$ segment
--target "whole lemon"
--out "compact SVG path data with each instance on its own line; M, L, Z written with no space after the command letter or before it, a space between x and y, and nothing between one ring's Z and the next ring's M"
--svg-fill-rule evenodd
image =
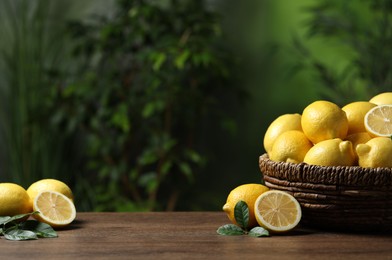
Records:
M356 151L358 155L358 160L359 166L364 167L370 167L374 168L379 167L392 167L392 142L391 138L385 137L375 137L370 140L365 144L360 144L356 147Z
M291 130L298 130L302 131L301 124L301 115L299 114L284 114L275 119L269 126L266 131L264 137L263 143L265 151L268 153L271 151L273 144L278 136L284 132Z
M368 101L377 105L392 105L392 92L383 92L385 93L381 93L373 97Z
M257 226L257 222L255 216L254 210L254 206L255 202L259 195L269 190L269 188L261 184L249 183L251 184L244 184L237 187L230 192L228 196L225 204L222 210L226 212L228 217L232 223L237 224L234 214L235 205L241 200L245 202L248 206L249 210L249 227Z
M339 138L334 138L336 139L331 139L322 141L314 145L308 152L305 156L304 162L308 164L324 166L352 166L355 162L355 156L351 141L344 141Z
M349 141L352 143L354 150L355 150L358 144L363 144L367 142L373 138L368 134L370 133L364 132L357 132L359 133L354 133L347 136L345 140Z
M351 142L353 147L355 158L355 163L353 164L357 165L358 163L358 156L356 151L356 147L360 144L363 144L367 142L373 138L366 132L360 132L358 133L354 133L347 136L345 140Z
M302 162L306 154L313 145L310 141L305 135L302 131L295 130L291 130L281 134L276 140L273 145L269 158L274 161L280 161L294 163L298 163Z
M69 187L68 185L61 181L54 179L42 179L30 185L30 186L27 190L27 192L31 200L31 205L36 197L40 192L47 191L55 191L60 193L66 196L70 199L73 200L73 195L72 191Z
M356 133L361 132L365 132L366 130L364 123L364 118L367 112L371 109L376 106L376 104L364 101L356 101L358 102L353 102L348 104L341 109L346 113L346 114L348 121L348 134Z
M30 213L32 211L32 207L29 196L24 188L17 184L11 183L0 183L0 216L12 216L20 214Z
M324 140L338 138L343 139L346 137L348 130L348 120L346 115L344 111L338 106L334 103L328 101L320 100L312 103L307 106L302 113L301 122L302 129L307 138L315 144Z

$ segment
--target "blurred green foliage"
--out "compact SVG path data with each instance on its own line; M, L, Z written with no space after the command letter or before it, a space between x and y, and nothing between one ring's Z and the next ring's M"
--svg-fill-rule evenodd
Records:
M0 79L0 145L0 160L1 164L0 175L0 181L13 181L26 187L38 179L51 177L70 182L70 163L64 163L70 147L65 144L73 141L67 136L62 134L51 121L53 108L57 106L53 97L55 90L55 84L59 81L58 72L64 69L67 62L63 55L67 52L65 28L66 19L71 11L70 5L65 6L61 3L47 0L31 1L16 0L16 1L0 1L0 28L2 37L0 43L0 66L1 70ZM54 16L59 23L52 23Z
M392 83L392 51L390 47L392 43L392 2L388 0L364 1L359 2L355 1L324 0L310 6L305 10L311 15L306 22L307 28L306 39L319 39L326 44L336 44L345 50L345 57L343 66L338 66L336 59L328 61L321 56L326 53L314 53L304 44L304 40L294 36L293 44L294 50L297 56L293 70L297 71L314 73L317 80L321 85L319 91L321 98L332 100L338 104L343 105L353 101L366 100L377 93L390 91Z
M73 52L78 61L79 71L76 81L58 92L56 117L61 125L74 134L82 137L83 160L80 165L80 177L77 182L88 182L86 194L93 194L89 198L92 209L100 211L149 210L173 210L182 191L186 190L197 176L196 172L202 167L206 159L200 148L201 133L207 129L206 120L216 121L223 126L222 130L232 131L233 123L225 114L223 101L241 96L242 88L229 83L233 61L222 42L223 37L217 14L207 10L200 1L169 1L164 4L142 0L121 0L118 4L112 17L98 17L86 22L72 22L71 33L78 43Z
M59 1L39 0L0 0L0 52L0 181L17 182L26 187L35 180L49 177L67 181L75 193L78 210L117 211L156 210L220 210L229 191L239 184L262 181L258 166L258 156L263 153L262 142L263 135L271 120L284 113L300 113L307 104L316 99L327 99L342 105L355 100L364 100L381 91L391 91L392 53L391 0L341 1L337 0L257 1L214 0L206 1L178 0Z

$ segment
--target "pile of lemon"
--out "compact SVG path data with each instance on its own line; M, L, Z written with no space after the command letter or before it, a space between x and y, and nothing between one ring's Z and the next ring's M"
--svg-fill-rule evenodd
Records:
M316 101L307 106L301 114L286 114L279 117L270 124L264 136L264 147L271 160L295 163L305 162L309 164L325 166L349 166L358 165L364 167L392 167L392 92L386 92L373 97L368 101L353 102L341 107L334 103L324 100ZM260 226L273 233L280 233L290 231L298 225L302 216L300 204L290 193L271 189L261 184L250 183L238 186L231 191L223 208L230 220L237 225L235 217L235 206L240 200L248 204L249 214L249 227Z
M294 163L304 162L311 165L330 166L351 166L358 165L362 167L392 167L392 92L385 92L375 96L368 101L359 101L350 103L342 107L329 101L322 100L316 101L308 105L301 114L284 114L275 119L269 126L264 137L264 148L271 160Z
M52 179L42 179L30 185L30 186L27 190L15 183L0 183L0 216L13 216L21 214L27 214L33 212L39 212L36 214L31 215L35 218L40 221L48 224L55 228L59 227L63 227L71 223L76 218L76 210L73 201L73 194L70 188L64 183L58 180Z

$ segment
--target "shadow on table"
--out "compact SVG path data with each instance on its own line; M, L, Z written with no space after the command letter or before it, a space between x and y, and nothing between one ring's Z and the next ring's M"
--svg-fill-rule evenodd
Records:
M313 226L303 225L292 231L294 234L297 233L300 235L319 233L330 233L352 235L369 235L381 237L383 236L386 237L392 237L392 229L390 228L381 228L379 227L370 229L370 228L363 227L359 226L358 229L346 229L342 228L326 227Z
M76 230L82 228L84 223L85 223L85 221L76 219L72 223L67 226L57 229L63 231L70 230Z

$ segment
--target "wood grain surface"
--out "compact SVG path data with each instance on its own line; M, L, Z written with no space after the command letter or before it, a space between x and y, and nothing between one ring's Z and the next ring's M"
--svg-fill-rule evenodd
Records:
M77 220L66 229L58 231L59 237L29 241L9 241L1 237L0 242L0 259L392 259L392 235L385 233L362 234L338 233L298 228L289 234L258 238L243 236L222 236L215 233L218 227L229 222L227 218L223 212L151 212L147 213L78 213Z

